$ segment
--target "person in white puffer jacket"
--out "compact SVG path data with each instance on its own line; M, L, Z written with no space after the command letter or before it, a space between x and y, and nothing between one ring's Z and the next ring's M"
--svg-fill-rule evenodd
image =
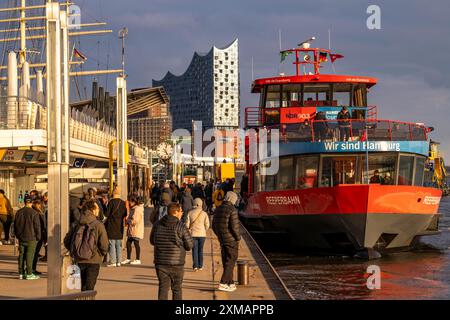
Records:
M193 259L193 268L194 272L198 271L203 269L203 247L206 239L207 231L210 227L210 223L208 215L203 209L203 202L199 197L194 200L194 208L188 212L188 218L186 222L186 226L190 232L194 242L194 246L192 251Z

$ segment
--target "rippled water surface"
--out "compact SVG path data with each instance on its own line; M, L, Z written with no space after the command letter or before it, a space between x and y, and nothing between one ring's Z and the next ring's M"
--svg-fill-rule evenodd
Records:
M267 253L269 258L296 299L450 299L450 196L442 200L440 211L442 215L440 222L441 234L422 238L419 248L413 252L398 253L387 255L378 260L366 261L357 260L350 257L310 257L281 253ZM381 290L368 290L367 285L367 269L368 265L378 265L381 270Z

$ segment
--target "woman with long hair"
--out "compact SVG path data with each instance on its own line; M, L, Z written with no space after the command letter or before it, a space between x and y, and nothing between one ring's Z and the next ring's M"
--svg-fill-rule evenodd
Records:
M128 264L137 265L141 264L140 255L140 246L139 241L144 238L144 204L140 197L133 196L129 198L130 212L126 219L127 229L127 241L126 245L127 251L127 259L122 262L122 264ZM136 251L136 259L133 261L131 261L132 247L133 243Z

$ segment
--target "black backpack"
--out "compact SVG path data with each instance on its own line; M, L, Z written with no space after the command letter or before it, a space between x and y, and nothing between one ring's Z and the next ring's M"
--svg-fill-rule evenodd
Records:
M96 220L88 224L84 225L79 225L75 232L72 234L71 241L70 252L72 257L76 260L88 260L92 258L95 253L96 242L95 233L95 227L101 223L100 221Z

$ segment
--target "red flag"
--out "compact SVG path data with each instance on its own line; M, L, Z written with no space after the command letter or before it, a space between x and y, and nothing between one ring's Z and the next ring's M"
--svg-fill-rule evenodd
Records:
M78 58L84 61L88 60L87 59L87 57L75 48L74 47L73 53L74 57Z
M364 131L362 137L361 136L361 141L367 141L366 131Z
M340 54L330 54L330 58L332 63L334 63L335 60L339 59L344 58L344 56Z

